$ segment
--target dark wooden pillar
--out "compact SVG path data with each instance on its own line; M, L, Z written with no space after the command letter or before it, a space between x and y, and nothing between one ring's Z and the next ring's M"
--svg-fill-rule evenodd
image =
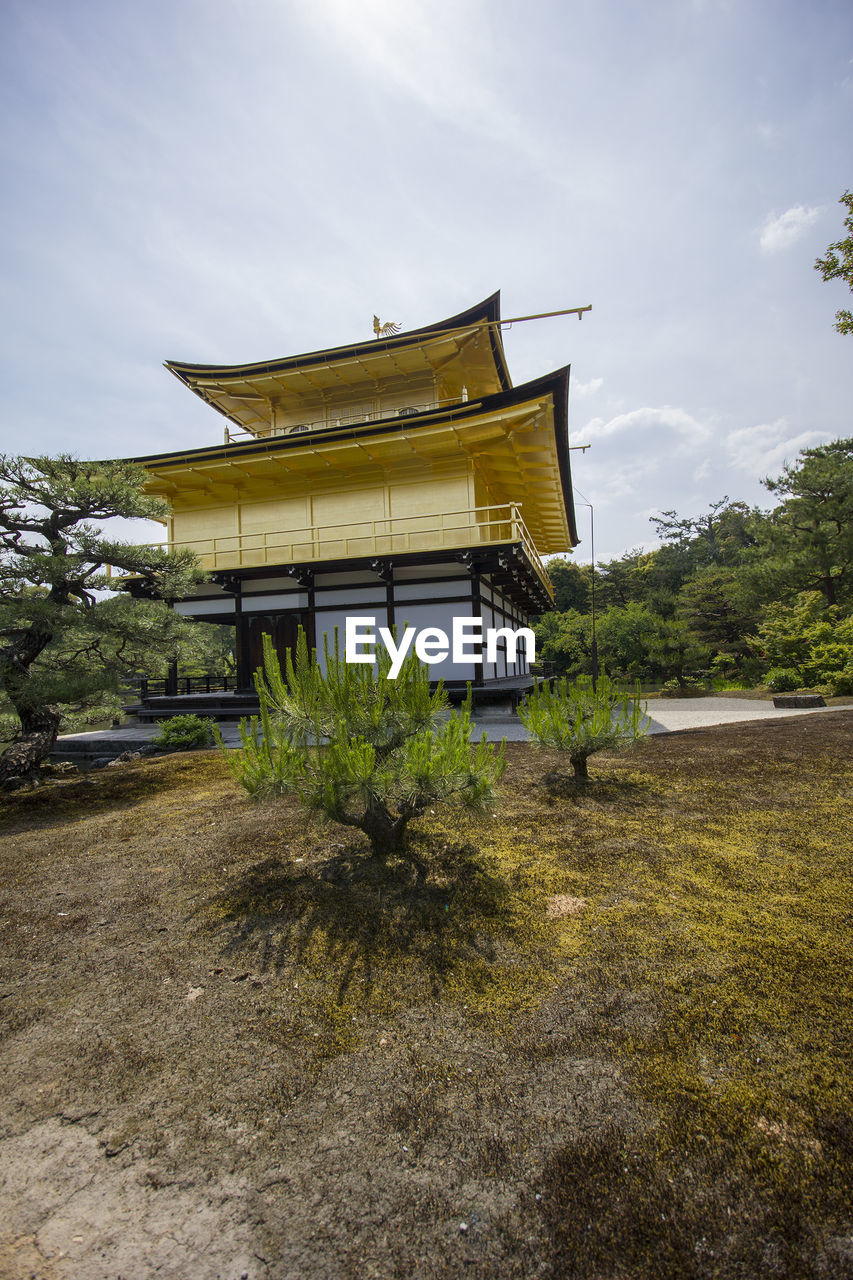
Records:
M176 697L178 693L178 665L176 660L169 663L165 684L165 695L168 697Z
M237 692L252 692L254 688L251 648L250 621L249 617L243 614L240 607L241 602L238 595L237 602L236 639L236 678Z
M481 601L480 576L476 565L471 564L471 608L473 617L481 617ZM479 687L485 685L484 662L475 665L475 672L472 684ZM481 647L481 657L485 658L485 643Z

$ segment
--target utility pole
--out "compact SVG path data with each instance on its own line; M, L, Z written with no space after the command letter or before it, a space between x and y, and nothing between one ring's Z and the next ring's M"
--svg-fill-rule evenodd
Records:
M594 509L592 503L585 499L578 489L574 491L583 499L581 505L586 506L590 512L591 558L591 581L590 585L591 605L591 625L592 629L591 648L591 674L593 691L597 689L598 662L597 638L596 629L596 606L595 587L596 583L594 537ZM582 450L590 446L576 446Z

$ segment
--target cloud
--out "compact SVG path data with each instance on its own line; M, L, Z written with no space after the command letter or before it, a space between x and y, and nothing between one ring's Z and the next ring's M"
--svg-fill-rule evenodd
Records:
M777 216L769 214L760 232L760 247L763 253L775 253L787 249L801 239L819 216L821 211L819 207L806 207L798 204Z
M377 0L317 0L300 10L300 18L327 42L332 41L379 96L394 92L419 104L437 119L504 144L509 143L525 154L541 152L534 133L524 127L517 113L510 107L495 67L497 46L491 34L486 0L469 0L467 5L458 5L455 0L434 0L428 12L421 6Z
M616 502L621 503L624 499L634 497L637 491L638 482L652 473L653 469L650 464L639 464L632 461L619 465L609 464L588 468L589 478L585 481L593 495L594 504L600 507L609 506Z
M681 408L666 405L661 407L644 407L621 414L607 420L600 417L592 419L586 426L583 434L593 440L603 440L623 434L629 434L634 441L639 437L660 437L661 445L671 452L673 435L679 440L678 452L690 452L692 448L708 439L711 433L710 428Z
M577 380L572 382L572 392L575 397L580 398L584 398L595 394L603 385L604 381L603 377L598 377L590 379L587 383Z
M725 441L725 447L733 466L753 476L764 476L779 470L788 461L794 461L799 451L818 443L823 437L820 432L808 431L792 435L788 420L783 417L774 422L735 430L729 433Z

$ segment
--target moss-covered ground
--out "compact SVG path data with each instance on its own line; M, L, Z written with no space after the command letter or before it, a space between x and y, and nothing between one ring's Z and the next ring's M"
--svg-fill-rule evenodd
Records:
M216 752L151 760L57 782L0 801L4 1038L0 1051L9 1086L1 1114L0 1274L92 1280L98 1276L289 1277L549 1277L576 1280L853 1276L853 1157L850 928L853 911L853 713L837 712L649 738L631 753L593 758L591 784L578 788L559 754L512 743L499 802L487 816L439 810L412 833L431 872L423 884L404 860L379 865L349 830L312 825L292 800L257 806L242 796ZM77 1143L78 1178L56 1172L70 1133Z

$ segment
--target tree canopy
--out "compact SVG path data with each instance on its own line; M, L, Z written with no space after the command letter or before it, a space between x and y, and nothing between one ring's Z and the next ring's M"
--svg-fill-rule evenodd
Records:
M830 606L850 597L853 568L853 437L803 450L797 464L786 466L777 478L766 478L763 482L770 492L784 497L781 505L773 511L763 532L768 548L785 562L794 590L820 590Z
M287 654L284 676L269 635L264 635L264 670L255 674L261 716L240 723L242 751L227 754L229 763L240 783L253 796L294 792L309 809L365 833L377 858L398 854L409 858L421 876L427 870L408 846L408 824L437 803L452 800L480 810L491 802L506 765L504 744L493 750L483 733L480 743L471 744L470 704L452 713L443 685L432 691L428 666L409 651L395 680L387 678L392 661L387 649L379 652L376 667L347 663L336 647L326 651L322 670L300 626L295 655Z
M846 282L853 292L853 192L847 191L838 201L847 208L847 216L844 221L844 226L849 234L844 238L830 245L827 250L825 257L816 260L815 267L821 274L824 281L840 279ZM836 313L836 322L835 327L840 334L853 333L853 312L848 309L839 309Z
M774 634L788 626L800 633L803 592L817 600L827 616L816 630L808 632L810 659L784 667L816 683L840 687L853 656L830 651L824 643L827 624L850 646L843 620L853 612L853 439L841 439L802 451L796 460L763 482L778 504L769 512L723 497L695 516L666 510L650 520L662 544L654 551L633 550L595 566L598 658L613 677L674 680L683 688L693 678L721 678L748 683L778 675L782 658L762 624L772 618ZM591 582L591 568L582 565L570 576L565 560L556 561L556 612L538 620L538 653L559 672L572 676L593 671L590 591L576 590L576 584Z
M145 471L130 462L85 462L70 456L29 458L0 455L0 687L21 721L20 739L0 756L0 784L32 774L52 748L60 721L56 702L84 699L102 690L143 653L161 652L175 646L186 625L163 601L185 593L191 582L202 576L191 551L168 553L161 548L124 542L106 535L98 523L112 518L155 519L165 515L164 503L141 492ZM151 599L136 600L106 593L117 584L107 569L132 577Z

